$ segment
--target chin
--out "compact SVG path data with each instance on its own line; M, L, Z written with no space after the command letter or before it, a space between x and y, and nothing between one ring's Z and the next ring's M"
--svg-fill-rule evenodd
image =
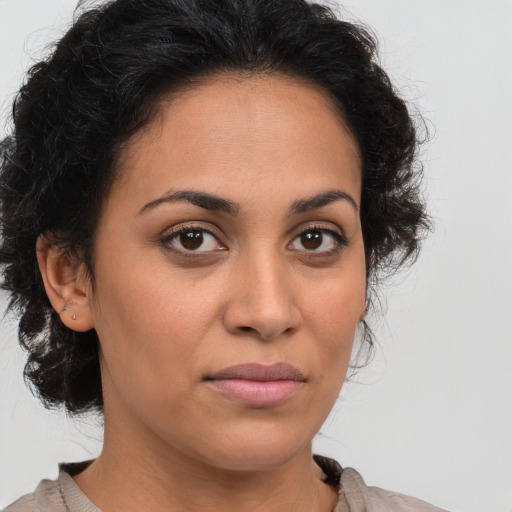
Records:
M203 451L202 456L209 464L228 471L271 471L280 468L289 463L305 450L309 450L311 443L309 436L305 438L295 431L295 437L289 429L279 435L272 435L263 429L259 432L247 433L243 436L230 436L227 442L217 442L213 439L209 440L216 448Z
M244 457L239 454L231 453L222 458L215 460L215 466L223 470L242 472L267 471L272 471L281 468L292 461L303 450L295 451L275 451L267 453L264 451L256 449L257 450L248 450Z

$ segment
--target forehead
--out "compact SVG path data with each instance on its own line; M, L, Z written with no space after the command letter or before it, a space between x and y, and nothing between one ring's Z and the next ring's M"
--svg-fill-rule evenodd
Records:
M153 189L156 183L168 181L169 187L182 186L181 182L198 181L209 190L221 193L226 186L242 178L254 183L264 180L268 187L285 180L316 180L331 177L349 179L357 190L352 191L357 197L360 191L361 171L359 150L354 137L344 121L341 111L329 92L320 87L287 77L259 75L248 77L232 75L221 75L206 80L195 86L162 98L158 103L157 114L151 123L133 138L121 153L120 166L124 180L138 182L137 187ZM163 191L152 190L153 195Z

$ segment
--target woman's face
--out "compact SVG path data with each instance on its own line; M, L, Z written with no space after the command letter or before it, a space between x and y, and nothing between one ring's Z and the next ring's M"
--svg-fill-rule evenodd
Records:
M224 75L161 103L159 116L127 145L121 155L119 180L113 185L98 226L94 258L95 287L89 291L93 322L100 339L107 440L111 431L133 448L138 442L224 469L248 470L279 467L306 449L336 401L348 367L355 330L365 308L365 259L359 214L361 167L357 144L323 90L287 79L255 77L240 80Z

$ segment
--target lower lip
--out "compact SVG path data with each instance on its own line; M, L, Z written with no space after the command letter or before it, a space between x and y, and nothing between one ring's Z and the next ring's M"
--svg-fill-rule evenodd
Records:
M221 379L208 381L209 385L231 399L250 407L258 408L273 407L281 404L293 396L302 383L293 380L259 381L240 379Z

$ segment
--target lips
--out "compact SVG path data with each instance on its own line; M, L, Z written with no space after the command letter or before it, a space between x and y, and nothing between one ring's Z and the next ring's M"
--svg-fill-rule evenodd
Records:
M278 406L292 397L302 386L305 381L304 375L297 368L285 363L278 363L271 365L247 364L229 367L222 370L207 378L207 385L213 390L220 393L225 397L247 407L261 408Z

